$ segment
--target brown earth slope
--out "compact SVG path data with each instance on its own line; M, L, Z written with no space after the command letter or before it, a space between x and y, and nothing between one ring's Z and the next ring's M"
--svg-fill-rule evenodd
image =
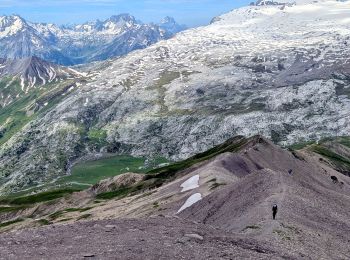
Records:
M291 152L276 146L264 138L257 136L243 142L238 138L231 142L241 143L237 152L230 152L226 149L222 149L223 153L193 165L183 171L173 173L171 178L160 187L140 191L129 196L113 198L96 203L94 192L88 191L74 194L69 197L37 206L27 211L25 216L21 213L25 220L13 228L11 232L0 234L0 259L76 259L93 256L97 259L350 259L350 178L336 171L308 149L297 152ZM32 224L39 218L48 219L56 224L35 229ZM202 199L178 213L179 209L194 195ZM107 192L110 187L120 187L119 183L114 184L112 179L101 183L102 190ZM272 220L271 206L278 203L279 209L276 220ZM81 208L83 212L73 211L61 211L73 205ZM56 210L56 217L50 219L47 215ZM113 181L129 179L128 175ZM332 180L331 176L335 176L337 181ZM143 177L134 181L143 181Z

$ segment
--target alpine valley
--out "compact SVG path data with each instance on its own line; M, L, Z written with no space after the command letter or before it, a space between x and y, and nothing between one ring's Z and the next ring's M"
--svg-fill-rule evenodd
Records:
M349 53L350 35L349 2L332 0L306 1L282 1L261 1L215 18L209 26L191 29L172 35L182 29L170 17L158 25L145 25L128 15L120 15L101 22L94 22L67 28L27 22L17 16L0 18L0 53L5 59L0 62L1 83L0 88L0 193L8 193L52 183L70 174L73 166L80 162L107 156L124 155L173 160L183 159L221 143L235 135L250 136L260 134L270 138L274 143L285 146L334 136L350 136L350 66ZM68 68L50 63L73 64L102 60L114 56L121 57Z
M350 2L331 0L261 0L214 18L210 25L186 30L168 16L158 25L145 25L129 15L119 15L104 21L68 27L30 23L17 16L0 18L0 45L0 133L0 259L165 259L223 259L292 260L349 259L350 251Z

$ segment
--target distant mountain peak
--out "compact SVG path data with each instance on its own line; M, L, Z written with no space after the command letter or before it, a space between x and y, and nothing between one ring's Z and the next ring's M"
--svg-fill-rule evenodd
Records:
M20 31L24 29L27 25L26 21L21 17L18 15L12 15L10 16L0 16L0 37L9 35L13 35Z
M168 16L164 17L161 21L161 23L176 23L175 19L173 17Z
M331 0L257 0L254 5L258 6L277 5L293 5L308 4L324 2L329 1L333 1ZM341 1L343 2L347 0L332 0L335 1Z
M73 71L69 69L46 61L39 58L34 56L18 59L0 59L0 78L7 77L14 77L19 79L23 91L27 93L28 91L36 85L44 85L51 82L70 77L75 77L79 75Z
M159 27L168 33L172 34L173 35L177 33L186 29L187 29L187 26L178 24L174 18L169 16L165 16L158 25Z
M49 61L60 64L69 65L78 64L102 60L127 54L131 51L138 49L144 48L163 39L168 39L178 32L185 29L185 27L176 23L173 18L167 17L158 25L143 23L130 14L124 13L123 14L115 15L105 20L97 20L76 25L64 26L57 26L53 24L27 22L18 15L8 16L0 16L0 57L15 59L20 59L24 57L29 57L34 55Z
M123 14L115 15L111 16L107 21L122 22L126 22L131 21L136 22L136 21L135 17L127 13L121 13Z

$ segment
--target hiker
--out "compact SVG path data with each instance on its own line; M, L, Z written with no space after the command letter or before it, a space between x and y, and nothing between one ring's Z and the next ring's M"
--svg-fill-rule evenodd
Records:
M273 219L275 220L278 209L277 204L274 204L272 208L273 215Z

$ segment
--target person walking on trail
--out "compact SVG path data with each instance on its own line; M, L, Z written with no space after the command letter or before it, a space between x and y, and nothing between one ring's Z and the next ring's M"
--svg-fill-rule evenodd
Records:
M275 219L277 214L278 208L277 204L274 204L272 208L273 218L274 221Z

